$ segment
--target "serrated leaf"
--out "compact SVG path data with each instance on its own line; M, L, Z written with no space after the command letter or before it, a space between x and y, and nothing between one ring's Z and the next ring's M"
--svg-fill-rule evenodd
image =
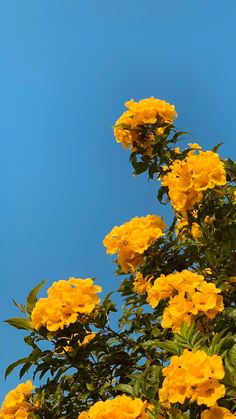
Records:
M14 327L18 329L27 330L34 330L31 326L31 324L29 320L22 318L10 318L12 319L5 320L3 321Z
M35 305L37 301L37 295L40 290L42 287L46 282L47 281L43 280L35 287L31 290L27 297L26 306L27 311L30 315L31 314Z

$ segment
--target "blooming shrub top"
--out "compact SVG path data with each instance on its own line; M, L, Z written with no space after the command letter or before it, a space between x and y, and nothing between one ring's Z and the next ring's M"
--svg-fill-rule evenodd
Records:
M160 402L180 403L183 404L186 399L192 399L189 401L193 402L196 401L198 405L204 404L210 407L215 405L217 400L224 396L226 387L218 382L224 377L224 370L221 357L217 355L209 356L203 351L201 350L194 352L185 349L182 354L184 355L171 357L170 365L162 370L165 377L162 387L159 392Z
M26 419L31 417L31 413L35 408L30 404L28 400L31 393L34 388L31 381L27 379L27 382L19 384L16 388L10 391L5 398L2 404L0 411L0 419L12 419L16 418L21 419Z
M148 405L146 401L144 402L138 398L132 399L124 394L120 396L116 396L113 400L100 401L96 403L90 408L88 412L84 412L79 415L78 419L148 419L147 411Z
M5 377L18 366L20 378L30 370L42 385L31 395L31 381L19 386L7 395L0 410L0 419L66 418L91 419L228 419L236 417L236 384L235 379L236 357L235 309L236 293L236 163L229 159L222 161L216 152L221 144L216 145L212 151L203 151L198 144L189 143L187 148L179 143L186 140L187 132L176 130L173 121L177 115L174 106L152 97L136 102L132 100L126 103L128 109L118 120L114 129L116 140L131 151L130 160L135 176L147 172L149 179L157 179L163 183L158 189L157 198L162 204L172 203L174 218L167 229L161 218L155 215L134 218L120 226L115 226L103 241L108 253L117 255L117 275L125 274L118 290L122 298L122 312L119 318L110 315L118 310L110 291L101 302L98 297L101 287L95 286L92 279L72 278L55 282L48 291L48 297L37 300L37 295L45 280L29 291L25 305L14 302L22 316L6 320L11 326L30 332L24 339L31 353L7 366Z
M217 295L222 291L218 288L216 288L215 284L206 282L203 276L188 270L184 270L182 271L167 275L168 276L162 275L154 281L154 285L147 285L147 300L153 308L157 307L160 301L167 298L171 298L168 306L164 309L162 327L167 328L171 328L178 332L184 320L189 325L196 315L200 313L205 315L209 318L214 318L218 312L222 311L224 307L222 296Z
M96 293L101 292L101 287L97 285L93 285L93 280L89 278L85 279L75 278L70 278L68 281L64 280L59 280L58 282L54 282L52 286L48 290L48 298L40 298L32 311L31 320L32 325L35 330L39 330L41 327L45 327L48 331L53 332L57 331L58 329L62 329L69 324L76 322L80 314L90 315L100 300Z
M218 186L225 185L226 181L226 175L223 163L220 159L218 154L211 151L200 151L199 154L194 154L194 152L190 152L184 160L176 160L171 164L169 172L163 176L162 185L168 187L169 191L169 195L173 208L177 211L182 213L193 208L195 204L201 202L204 190L215 188L213 187Z
M162 100L151 97L146 99L142 99L137 103L133 99L125 103L126 107L128 108L116 122L114 130L115 137L117 142L122 144L125 149L130 148L134 151L137 145L144 148L149 144L143 136L142 126L147 125L155 125L156 133L163 132L157 127L161 127L164 123L171 124L177 115L174 106Z
M112 254L118 253L118 263L125 273L134 271L138 265L142 264L143 254L147 248L153 244L156 240L164 235L163 230L166 226L160 217L153 215L148 215L145 217L135 217L129 221L120 226L115 226L105 238L103 242L104 245L107 249L107 253Z

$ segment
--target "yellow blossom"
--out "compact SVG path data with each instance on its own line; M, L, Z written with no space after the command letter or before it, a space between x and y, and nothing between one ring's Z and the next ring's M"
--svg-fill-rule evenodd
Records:
M148 419L147 409L151 407L145 400L144 402L139 398L135 398L133 399L125 395L120 395L111 400L101 401L94 404L88 411L89 412L84 412L79 415L78 419Z
M197 143L188 143L188 145L191 149L200 150L203 148Z
M169 187L169 195L174 209L179 212L183 213L193 208L195 204L201 202L204 190L215 188L215 186L223 186L226 182L226 174L223 163L220 159L217 153L210 151L200 151L199 154L190 154L183 160L175 160L170 167L170 171L165 175L163 176L162 185Z
M179 218L181 219L177 219L176 231L176 235L180 235L178 234L182 233L182 229L185 229L183 228L188 226L188 221L184 218Z
M184 270L182 271L167 275L168 276L162 275L156 279L153 284L149 284L147 288L147 302L154 308L156 308L161 300L169 298L168 304L163 313L162 328L171 328L175 332L179 331L184 320L188 325L193 321L198 314L203 314L212 319L220 312L224 310L223 298L218 294L222 291L218 288L216 288L215 284L206 282L203 276L189 270Z
M153 132L157 135L163 135L163 129L162 125L165 123L172 124L177 114L173 105L171 105L163 100L157 99L150 97L136 102L132 99L124 104L128 108L115 123L114 134L117 142L122 144L125 149L129 148L133 151L135 151L137 146L141 147L145 152L153 140L150 134L145 137L143 135L142 126L149 124L153 125ZM150 154L150 149L147 153Z
M22 383L8 393L3 402L0 411L0 418L5 419L11 419L15 418L22 419L27 419L31 418L31 414L35 407L29 402L29 397L31 393L34 388L31 381L27 379L26 383Z
M191 227L191 234L194 240L197 240L202 237L202 233L200 225L198 223L194 222Z
M48 289L48 297L39 299L32 312L31 319L31 323L35 330L39 330L41 327L45 327L49 332L54 332L65 327L69 324L77 321L80 315L90 315L100 301L100 300L96 293L101 292L101 287L93 284L93 280L89 278L84 279L76 278L71 278L67 281L63 279L53 283L52 287Z
M143 253L158 239L164 235L163 230L166 226L160 217L153 215L148 215L145 217L135 217L121 226L115 226L105 238L103 242L104 245L107 249L107 253L112 254L118 253L118 263L124 272L134 272L137 266L141 264L143 260Z
M236 414L231 413L227 408L216 406L214 406L209 409L204 410L201 415L201 419L232 419L236 417Z
M146 292L150 282L150 279L153 277L143 277L142 273L138 272L135 277L134 280L134 291L140 294L142 294Z
M209 356L203 351L201 350L194 352L185 349L181 356L171 356L170 365L162 370L165 378L162 387L159 392L160 403L164 403L168 402L173 403L179 403L183 404L187 398L192 402L196 401L200 405L204 404L209 407L214 406L217 400L224 396L225 392L225 386L218 381L224 377L224 370L221 357L217 355Z
M210 215L206 216L204 219L204 222L207 224L212 224L215 219L215 218L214 214L213 216L208 216Z

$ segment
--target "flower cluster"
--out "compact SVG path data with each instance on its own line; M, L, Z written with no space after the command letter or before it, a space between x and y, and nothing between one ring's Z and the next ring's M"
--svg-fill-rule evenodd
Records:
M100 401L96 403L90 408L88 412L81 413L78 419L137 419L148 419L147 410L149 406L147 402L143 402L140 398L131 399L131 398L125 395L120 396L116 396L113 400Z
M197 402L198 406L204 404L210 407L215 405L217 400L224 396L225 392L225 386L219 382L224 376L224 370L221 357L217 355L209 356L203 351L201 350L194 352L185 349L181 356L175 356L171 357L170 365L162 370L165 377L162 387L159 392L160 402L164 403L168 402L173 403L184 403L186 399L190 399L190 402Z
M62 329L68 324L76 322L80 315L90 315L100 300L96 293L101 292L101 287L93 284L93 280L89 278L83 279L77 278L71 278L67 281L63 279L53 283L52 287L48 289L48 298L40 298L33 309L31 317L31 323L35 330L39 330L41 327L45 327L48 331L53 332L57 331L58 329Z
M236 414L232 414L227 408L219 407L220 406L215 406L208 409L203 411L203 412L201 415L201 419L232 419L236 417Z
M221 291L219 288L216 288L215 284L206 282L203 276L188 270L184 270L182 271L167 275L168 276L162 275L155 280L154 284L147 287L147 301L153 308L157 307L160 301L164 299L170 298L169 304L164 310L163 314L162 327L167 328L172 328L174 332L179 330L183 321L189 324L192 322L196 315L203 314L211 319L215 317L218 312L222 311L224 307L222 296L218 295Z
M177 114L173 105L171 105L163 100L157 99L150 97L151 98L142 99L138 102L131 100L126 102L125 105L128 108L116 122L114 130L115 137L117 142L122 144L125 149L130 148L134 152L138 146L145 150L149 145L153 138L151 134L153 132L158 135L162 134L164 129L160 128L165 124L172 124ZM148 126L147 132L144 131L144 126ZM152 128L152 131L150 129L150 124Z
M143 259L143 254L156 240L164 235L163 230L166 226L160 217L153 215L148 215L145 217L135 217L129 221L120 226L115 226L105 238L103 242L104 245L107 249L107 253L112 254L118 253L118 263L124 272L134 272L136 267L142 263Z
M199 154L195 154L194 151L190 151L184 160L175 160L170 167L170 171L163 176L162 183L163 186L167 186L169 190L169 196L171 200L173 208L180 213L184 213L193 208L195 204L201 202L203 197L203 191L214 188L216 186L221 186L226 184L226 174L223 163L220 159L217 153L210 151L199 151Z
M29 403L29 397L34 387L29 379L27 382L19 384L16 388L10 391L5 398L2 404L0 411L0 419L12 419L14 418L25 419L31 418L31 414L34 409L33 404Z

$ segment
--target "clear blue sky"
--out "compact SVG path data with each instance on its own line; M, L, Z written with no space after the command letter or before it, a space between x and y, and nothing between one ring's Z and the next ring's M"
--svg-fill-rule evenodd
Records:
M2 320L17 315L10 299L23 302L29 289L44 278L53 281L71 276L96 277L106 292L115 288L119 280L113 276L114 266L111 258L106 255L102 243L104 236L116 224L120 224L134 216L156 213L168 220L169 211L158 204L155 197L157 186L154 182L148 184L145 177L132 178L127 154L114 140L111 127L124 109L123 104L127 99L154 96L174 103L179 114L177 127L191 131L206 149L223 140L222 155L236 157L234 149L236 118L235 86L236 82L235 28L236 8L235 1L173 0L166 2L158 0L33 0L2 0L0 4L0 63L1 163L0 276L1 280L0 307ZM6 365L28 352L22 341L23 334L1 323L0 369L1 397L19 382L16 373L4 383L3 372Z

